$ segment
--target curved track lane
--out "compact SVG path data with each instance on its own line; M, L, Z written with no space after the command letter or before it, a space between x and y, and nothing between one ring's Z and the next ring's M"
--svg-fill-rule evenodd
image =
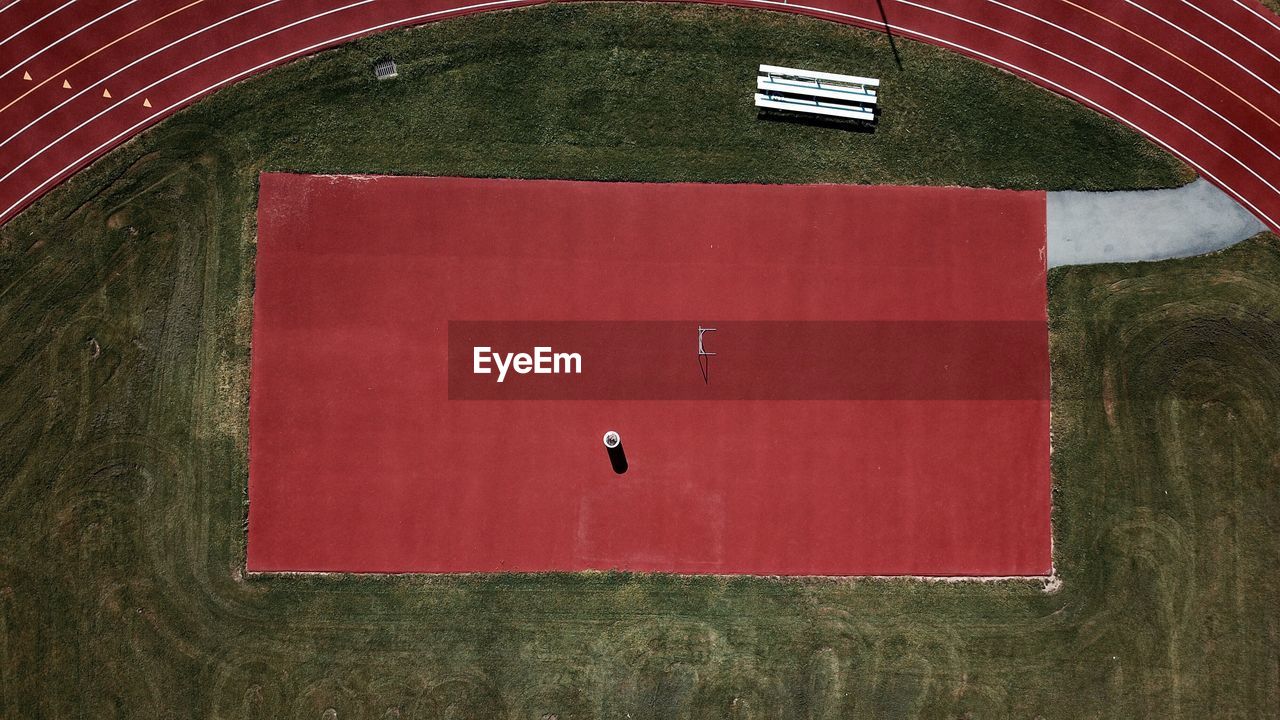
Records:
M790 12L880 30L945 47L1009 71L1126 123L1187 162L1274 229L1280 230L1280 21L1252 0L883 0L883 15L877 0L812 0L806 4L771 0L708 0L713 3ZM468 4L452 0L65 0L53 3L19 0L0 6L0 218L5 222L56 184L143 129L217 89L281 63L376 32L466 14L537 4L546 0L493 0Z

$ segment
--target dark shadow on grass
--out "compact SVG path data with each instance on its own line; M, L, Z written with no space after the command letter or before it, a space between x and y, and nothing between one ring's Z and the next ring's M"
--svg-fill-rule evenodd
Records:
M895 60L895 64L900 72L903 68L901 57L897 48L896 43L882 0L876 0L877 4L888 40Z
M814 127L832 129L869 134L875 134L877 122L873 121L817 117L804 114L773 110L759 110L757 116L759 120L805 125ZM880 113L877 109L876 113L877 119Z

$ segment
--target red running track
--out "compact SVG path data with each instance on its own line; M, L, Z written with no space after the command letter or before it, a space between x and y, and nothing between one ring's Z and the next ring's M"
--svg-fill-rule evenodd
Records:
M261 177L250 421L248 568L252 571L444 572L626 570L795 575L1044 575L1050 572L1049 380L1043 193L947 188L648 184L267 174ZM529 352L536 343L582 355L582 374L507 376L502 383L473 371L474 346ZM621 432L629 469L615 475L600 438L608 428ZM715 353L706 384L697 361L697 327L716 327L703 346Z
M1280 230L1280 23L1253 0L883 0L883 16L876 0L817 0L795 3L766 0L711 0L722 3L800 13L844 23L881 29L948 48L1008 70L1123 121L1174 153L1240 201L1271 228ZM544 0L495 0L470 5L448 0L18 0L0 9L0 222L6 221L57 183L144 128L218 88L288 60L377 31L464 14L536 3Z

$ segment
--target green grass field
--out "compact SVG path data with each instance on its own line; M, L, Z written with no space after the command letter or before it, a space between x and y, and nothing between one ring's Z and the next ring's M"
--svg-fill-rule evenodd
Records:
M1059 269L1050 274L1057 593L1022 582L992 584L696 578L610 574L466 577L243 577L248 355L256 173L276 169L667 180L924 182L1023 187L1149 187L1183 182L1186 170L1118 126L995 70L916 44L899 42L905 70L898 72L883 36L806 19L727 9L564 5L446 23L366 40L227 90L111 154L0 230L0 701L2 718L784 718L1250 718L1274 715L1280 705L1279 586L1280 240L1266 234L1216 256L1151 264ZM754 65L762 59L884 76L886 121L875 135L756 121L748 97ZM377 85L369 62L390 51L401 63L402 79ZM672 102L652 89L666 78L707 92ZM966 93L981 100L955 116L947 105Z

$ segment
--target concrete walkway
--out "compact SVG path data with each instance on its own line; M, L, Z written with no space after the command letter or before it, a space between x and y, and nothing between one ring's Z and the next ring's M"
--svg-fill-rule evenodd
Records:
M1203 179L1198 179L1183 187L1164 190L1105 192L1047 192L1048 267L1109 262L1157 260L1201 254L1225 248L1266 229L1264 225L1222 191Z

